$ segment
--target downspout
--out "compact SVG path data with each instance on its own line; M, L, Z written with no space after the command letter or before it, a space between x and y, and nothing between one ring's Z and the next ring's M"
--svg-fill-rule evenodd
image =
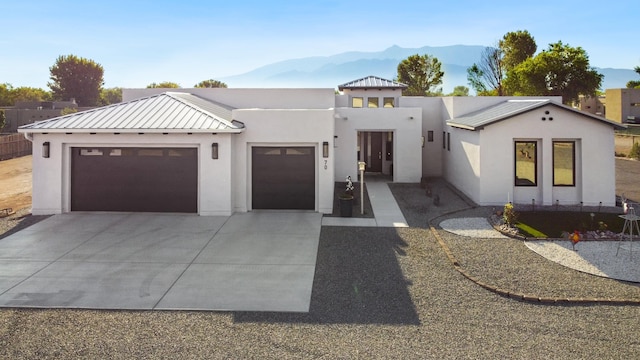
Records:
M33 142L33 133L25 132L24 135L25 138L30 141Z

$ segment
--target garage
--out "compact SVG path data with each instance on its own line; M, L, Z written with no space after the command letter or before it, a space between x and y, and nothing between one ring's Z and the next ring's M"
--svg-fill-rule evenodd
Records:
M282 209L315 210L315 147L252 147L252 209Z
M161 212L194 213L198 212L198 157L196 148L91 147L73 147L71 151L71 211Z

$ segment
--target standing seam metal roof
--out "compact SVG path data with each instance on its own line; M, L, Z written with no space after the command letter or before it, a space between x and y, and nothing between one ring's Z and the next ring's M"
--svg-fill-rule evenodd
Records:
M445 124L455 127L471 130L479 130L485 126L517 115L550 104L579 114L614 126L619 129L623 129L626 127L616 123L612 122L606 119L587 113L582 112L561 104L555 103L548 99L525 99L521 100L508 100L493 106L476 111L460 117L447 120Z
M395 89L404 89L408 87L408 85L374 76L369 76L363 78L346 83L338 86L338 88L341 92L344 89L365 89L372 88L376 89L380 88Z
M40 131L44 132L89 130L97 132L101 130L127 132L149 131L178 132L242 132L245 125L232 119L232 107L201 98L192 94L167 92L134 100L76 113L37 122L20 127L19 132L29 132Z

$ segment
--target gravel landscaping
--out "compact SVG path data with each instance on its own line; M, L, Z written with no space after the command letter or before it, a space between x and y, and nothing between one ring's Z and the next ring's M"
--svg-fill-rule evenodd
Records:
M454 268L428 226L448 218L487 217L493 209L475 208L441 182L433 181L432 195L439 194L440 203L437 207L418 184L392 184L391 188L411 228L376 228L322 227L310 312L302 314L289 313L219 312L159 312L0 309L0 358L144 358L349 359L353 358L372 359L546 358L567 359L637 358L640 351L640 306L605 305L601 304L555 305L528 303L496 295L464 277ZM440 229L438 233L465 270L485 282L505 288L546 296L592 297L601 296L640 298L639 286L577 272L546 260L525 247L520 239L473 239L448 233Z

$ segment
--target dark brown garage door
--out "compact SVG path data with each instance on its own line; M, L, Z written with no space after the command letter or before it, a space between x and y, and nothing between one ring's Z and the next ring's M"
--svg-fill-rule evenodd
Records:
M193 148L72 148L71 211L112 211L135 212L170 212L193 213L197 212L197 149Z
M315 149L311 147L252 147L252 209L296 209L315 210Z

